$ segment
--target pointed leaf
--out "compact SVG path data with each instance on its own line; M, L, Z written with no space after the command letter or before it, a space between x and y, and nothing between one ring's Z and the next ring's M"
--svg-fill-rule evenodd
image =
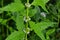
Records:
M46 40L44 36L44 33L42 31L49 27L50 26L51 26L55 23L49 22L42 22L35 24L35 22L30 21L29 24L30 22L30 26L35 32L42 40Z
M55 33L55 29L51 29L47 31L46 34L49 35L53 33L54 31Z
M51 35L54 31L55 33L55 29L51 29L46 32L46 36L47 40L50 40L49 35Z
M42 40L46 40L43 33L37 25L36 27L36 24L34 22L30 21L30 25L34 31Z
M17 29L19 30L23 30L24 26L24 24L23 17L21 16L17 16L16 21Z
M4 11L8 11L15 12L18 11L16 12L23 10L24 9L24 5L20 2L16 2L9 4L1 9Z
M51 26L53 26L53 24L57 24L55 22L51 22L49 21L45 22L41 21L43 22L37 23L34 25L37 26L39 29L40 27L41 32L42 31ZM31 27L34 28L34 26L33 24L32 26L33 22L31 22Z
M48 12L45 6L46 4L49 0L34 0L32 4L33 5L37 6L35 5L39 6L38 5L42 7L46 12Z
M20 16L20 13L14 13L12 17L12 18L16 23L17 28L19 31L23 31L24 25L24 23L23 16Z
M7 37L6 40L23 40L25 35L24 34L23 32L16 31L14 32Z
M36 26L38 26L42 32L43 29L44 30L49 27L53 26L54 22L46 21L48 22L41 22L36 24Z

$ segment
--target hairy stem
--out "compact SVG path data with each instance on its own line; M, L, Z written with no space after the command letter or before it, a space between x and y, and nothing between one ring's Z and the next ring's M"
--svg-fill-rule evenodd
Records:
M27 31L28 23L26 23L26 39L24 40L27 40Z
M28 40L27 37L27 33L28 29L27 31L28 25L28 20L26 23L26 39L24 40ZM27 9L26 18L28 19L29 10L28 6ZM29 0L27 0L27 5L29 2Z

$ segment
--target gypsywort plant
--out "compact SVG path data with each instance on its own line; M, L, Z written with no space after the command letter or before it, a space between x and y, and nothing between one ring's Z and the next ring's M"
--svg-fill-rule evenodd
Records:
M6 11L8 16L9 15L12 17L9 19L5 20L1 19L0 17L0 22L3 20L2 24L7 25L7 27L10 31L11 32L10 36L9 34L8 37L4 40L28 40L28 35L32 33L30 32L34 32L40 39L38 40L42 39L40 40L50 40L49 34L50 35L55 32L55 28L51 29L50 29L47 31L46 32L47 28L52 27L58 23L54 22L51 22L53 21L49 20L47 15L49 14L48 9L47 11L46 4L51 0L13 0L15 1L1 8L0 9L0 13L3 13L1 12ZM18 30L14 30L11 28L9 28L7 24L6 23L8 20L12 19L15 21L16 29ZM45 11L44 12L42 11L41 13L41 9ZM2 7L3 5L3 0L2 2ZM14 31L12 33L12 30ZM23 2L24 1L26 2ZM33 2L30 2L31 1ZM41 20L40 21L40 19L41 19Z

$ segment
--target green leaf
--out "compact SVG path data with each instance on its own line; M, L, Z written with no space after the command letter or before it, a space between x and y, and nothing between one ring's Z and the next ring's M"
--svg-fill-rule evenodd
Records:
M41 17L40 18L41 14L40 16L41 11L39 7L37 5L36 8L37 11L33 18L34 18L34 19L37 23L39 21Z
M36 23L35 26L38 26L36 27L40 28L41 32L42 31L51 26L54 26L52 25L56 23L48 21L47 22L43 21L39 23ZM31 27L32 25L34 29L34 25L31 24Z
M16 21L17 29L19 30L23 30L24 26L24 24L23 17L21 16L19 17L17 17Z
M23 40L25 35L23 32L17 31L15 31L7 37L6 40Z
M50 40L50 39L49 35L46 35L46 40Z
M30 9L29 11L29 15L30 17L34 16L37 12L39 10L40 11L38 6L37 5L34 9Z
M0 18L0 23L6 25L6 22L9 20L3 20L5 19Z
M15 12L22 11L24 9L24 5L20 2L16 2L9 4L1 9L4 11L8 11Z
M29 17L30 17L34 16L37 12L38 11L38 7L33 8L35 9L30 8L29 11ZM23 16L26 16L26 12L27 12L25 8L24 10L19 13ZM24 14L23 15L23 13L24 13Z
M12 17L12 18L16 23L17 29L20 31L22 31L24 27L24 23L23 16L20 16L20 13L14 13Z
M42 31L49 27L50 25L51 27L54 23L47 21L49 22L42 22L34 24L36 23L31 21L29 22L30 24L30 26L35 32L42 40L46 40L44 36L44 33Z
M49 0L34 0L32 4L33 5L38 6L38 5L42 7L46 12L48 12L45 6L46 4Z
M4 19L0 18L0 22L2 22L2 20Z
M55 29L51 29L46 32L46 36L47 40L50 40L49 35L51 35L54 31L55 33Z
M51 29L47 31L46 34L47 35L49 35L53 33L54 31L55 33L55 29Z
M31 26L33 30L34 28L34 32L43 40L46 40L43 33L38 26L37 27L35 23L31 21L30 24L30 28Z
M36 26L40 27L40 30L44 30L49 27L52 26L53 26L54 23L52 22L46 21L48 22L41 22L36 24Z

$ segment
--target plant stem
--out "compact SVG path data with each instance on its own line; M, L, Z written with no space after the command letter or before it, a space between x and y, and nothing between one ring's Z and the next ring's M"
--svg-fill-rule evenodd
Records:
M27 3L29 3L29 0L27 0Z
M26 39L24 40L27 40L27 32L28 22L26 24Z
M4 38L4 28L2 24L2 35ZM1 6L3 9L3 0L1 2ZM2 15L2 20L3 18L3 13Z
M27 31L28 25L28 21L26 23L26 39L24 40L28 40L27 37L27 33L28 29ZM27 6L27 11L26 18L28 19L29 9ZM27 0L27 5L29 2L29 0Z

